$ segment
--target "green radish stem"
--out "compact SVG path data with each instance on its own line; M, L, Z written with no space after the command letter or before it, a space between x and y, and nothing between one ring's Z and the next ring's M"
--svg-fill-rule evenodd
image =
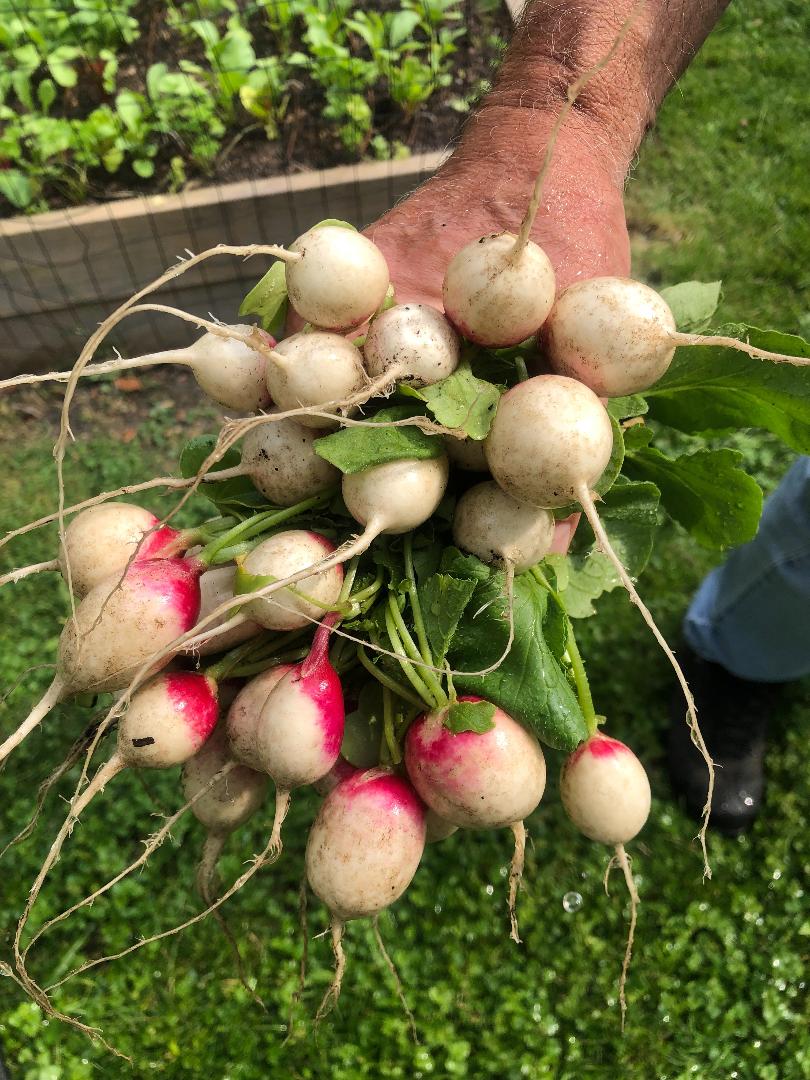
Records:
M711 878L711 870L708 860L706 836L714 789L714 763L706 745L699 727L694 699L682 668L658 627L652 615L640 597L628 573L613 548L596 510L592 496L586 484L582 483L577 486L576 496L596 537L598 545L613 565L623 585L672 666L686 701L688 721L694 743L703 757L708 769L708 785L706 802L703 809L703 820L698 836L703 856L704 868L704 879Z

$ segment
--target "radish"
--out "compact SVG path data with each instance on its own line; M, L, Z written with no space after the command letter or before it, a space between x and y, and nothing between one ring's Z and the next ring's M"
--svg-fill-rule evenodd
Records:
M458 826L446 820L429 808L426 815L426 843L435 843L447 838L451 835L458 831Z
M261 764L256 751L256 732L262 710L273 687L292 669L293 665L281 664L270 668L251 679L238 693L227 712L225 726L230 752L235 760L255 770L261 770Z
M309 832L306 850L306 871L310 886L330 911L332 942L336 964L333 979L317 1013L320 1019L336 1001L339 996L345 965L342 943L345 923L349 920L375 916L399 898L411 882L417 870L425 845L425 808L408 781L386 769L378 768L358 773L337 785L326 797Z
M590 839L614 846L616 860L622 869L630 897L630 925L619 985L619 996L623 1030L627 1008L625 992L637 919L639 896L624 845L635 837L647 821L651 804L651 791L647 774L635 754L622 742L596 732L569 756L563 766L560 782L561 800L566 813L578 829Z
M461 343L453 327L439 311L427 305L404 304L393 306L376 317L369 328L363 347L363 353L368 371L374 377L389 373L393 379L405 379L417 386L431 385L448 377L455 371L459 363Z
M466 339L487 347L498 348L518 344L537 332L551 311L555 293L555 274L550 261L542 248L528 240L522 243L509 232L482 237L469 243L456 254L447 267L442 292L446 316Z
M340 565L319 568L319 563L330 562L324 557L335 551L334 545L324 537L314 532L302 530L288 530L276 534L258 545L241 561L242 568L246 574L279 579L295 576L297 580L296 588L285 587L273 595L252 600L245 604L245 614L269 630L293 630L306 626L310 621L318 619L336 603L339 597L344 574ZM312 574L305 573L311 566Z
M246 822L264 804L268 783L267 776L243 765L238 765L193 803L192 812L208 831L196 877L197 888L205 904L210 906L217 865L229 835ZM231 758L229 744L224 726L220 724L199 751L183 765L183 790L187 800L191 800L208 786L211 780Z
M486 473L488 470L483 441L469 438L461 439L451 436L445 436L443 440L450 463L464 471Z
M270 350L275 344L274 339L259 328L246 324L229 326L223 324L222 332L237 334L241 338L229 337L212 332L205 333L187 348L163 351L132 358L103 362L85 366L81 372L82 377L165 364L175 364L189 367L199 386L208 397L218 404L243 414L255 412L266 407L270 402L266 381L266 360L262 352L250 346L243 338L253 336ZM47 381L68 381L73 373L65 371L36 376L22 376L0 382L0 390L15 385Z
M164 649L193 627L197 620L200 603L199 578L205 566L200 561L172 558L132 562L123 575L117 572L89 591L64 626L59 643L56 675L50 687L22 724L0 746L0 763L38 725L57 703L72 695L91 690L98 693L125 689L143 664L147 663L157 649ZM158 668L166 665L171 657L170 652L157 664Z
M327 773L312 785L315 791L320 795L324 797L330 793L338 784L361 771L349 762L340 754L335 763Z
M808 360L757 348L734 338L677 332L673 314L663 297L645 284L627 278L598 277L571 284L560 294L540 334L546 358L555 372L576 378L600 395L610 397L642 393L660 379L669 367L677 346L707 345L732 348L753 357L798 365L808 365Z
M337 485L341 475L334 466L316 454L313 445L319 433L290 419L284 419L253 427L243 439L240 472L248 476L256 487L274 506L290 506Z
M606 410L593 391L578 381L562 375L540 375L520 383L502 396L485 445L487 460L494 478L501 487L516 499L541 507L554 508L576 501L582 506L600 549L607 555L632 601L636 605L674 670L684 695L692 736L706 763L708 771L708 789L700 837L704 860L704 876L711 876L706 849L706 834L714 784L713 763L700 731L693 697L681 667L611 544L597 512L591 490L598 481L611 457L613 439L610 421Z
M409 532L425 522L436 510L445 492L449 470L447 458L443 455L437 458L424 460L402 459L369 468L343 477L342 486L343 499L351 515L365 527L364 536L369 543L379 534L397 535Z
M468 489L458 501L453 518L453 538L458 547L473 554L486 563L498 563L506 566L511 575L522 572L535 565L549 552L554 534L554 517L550 512L518 501L490 480Z
M368 382L360 351L347 339L337 334L318 331L307 333L296 333L275 346L271 360L267 364L267 386L274 403L282 410L311 407L323 410L331 404L353 396ZM316 416L309 417L303 414L297 417L297 424L312 428L336 428L340 423Z
M300 236L290 247L290 252L299 254L300 258L285 265L286 281L290 304L301 317L318 328L335 331L349 330L366 322L384 302L389 284L389 271L381 251L363 235L353 230L337 226L320 226L312 229Z
M234 597L234 586L237 566L231 564L208 569L201 575L199 583L200 587L201 601L198 619L203 620L216 608L229 598ZM247 620L233 628L196 646L188 651L194 655L201 656L227 651L255 636L263 630L262 626L253 620ZM207 625L207 630L213 630L224 624L228 617L224 615Z
M283 674L266 698L255 729L255 753L262 771L272 777L276 787L276 807L271 839L271 850L278 854L281 849L281 827L289 807L291 790L321 780L334 766L338 758L344 732L345 710L340 679L329 661L328 648L333 618L318 626L308 658Z
M178 554L187 546L191 538L167 526L160 526L159 519L146 509L128 503L112 503L89 508L77 515L67 526L57 559L15 570L0 578L0 585L46 570L59 570L64 580L69 583L75 596L81 598L116 571L122 572L132 558L141 559L162 558Z
M515 848L510 871L509 904L512 940L520 941L515 913L516 896L523 870L525 847L525 828L523 821L540 803L545 789L546 767L543 753L537 739L501 709L495 707L492 729L482 734L471 731L453 733L445 725L448 706L419 716L409 727L405 742L405 764L412 783L427 806L447 822L462 828L511 828L515 838ZM466 695L457 700L475 702L483 699Z

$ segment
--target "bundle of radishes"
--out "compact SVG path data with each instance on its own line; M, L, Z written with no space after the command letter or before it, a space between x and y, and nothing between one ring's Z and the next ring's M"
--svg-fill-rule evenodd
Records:
M68 381L56 454L61 506L52 516L16 530L0 544L49 521L59 521L60 546L52 561L10 571L3 585L37 571L58 570L73 593L50 690L0 745L0 762L37 731L60 702L80 694L108 695L105 716L93 729L73 803L34 883L14 938L14 976L43 1007L62 1017L28 969L30 949L51 928L142 864L169 829L161 830L135 865L30 934L28 918L76 820L123 768L183 768L177 814L190 810L208 831L198 853L197 884L205 917L282 853L282 826L294 791L312 785L323 797L306 845L306 879L330 913L336 969L319 1016L337 999L344 970L343 929L348 920L375 917L406 892L428 842L441 842L458 829L510 829L515 839L507 902L512 936L519 943L516 903L524 864L525 820L539 807L546 785L544 746L563 753L559 795L572 824L586 836L610 847L631 892L631 930L621 975L621 1011L638 899L626 849L648 818L651 794L645 769L628 746L602 732L573 630L573 620L593 614L593 599L621 582L670 661L683 689L685 718L707 763L707 812L700 834L706 875L705 827L711 800L712 768L683 672L632 583L649 556L660 507L709 547L739 542L756 530L761 493L724 446L671 457L648 445L662 423L693 434L738 426L738 402L745 400L749 422L771 428L800 450L810 449L805 431L782 421L806 395L801 371L810 350L800 339L740 327L734 337L702 335L720 296L718 286L690 283L659 294L637 281L604 277L580 281L557 293L550 260L528 237L533 212L519 233L477 237L454 256L444 278L444 310L396 301L384 255L371 241L343 222L325 221L289 247L219 248L187 259L125 304L92 336L72 371L41 377ZM79 376L167 361L190 365L203 391L233 414L216 437L193 440L181 453L181 472L66 507L62 479L72 397ZM204 321L142 298L211 255L274 255L278 260L243 303L242 315L259 315L261 326ZM177 315L207 330L183 351L92 365L93 354L118 320L143 309ZM227 887L219 881L218 858L234 832L256 812L265 815L268 843L243 874ZM161 518L117 496L160 486L186 493ZM554 550L555 523L583 510L586 518L568 554ZM178 532L170 521L188 500L200 507L197 527ZM91 760L114 729L116 745L87 783ZM282 338L287 303L307 325ZM56 985L109 958L86 961ZM168 928L125 953L182 928Z

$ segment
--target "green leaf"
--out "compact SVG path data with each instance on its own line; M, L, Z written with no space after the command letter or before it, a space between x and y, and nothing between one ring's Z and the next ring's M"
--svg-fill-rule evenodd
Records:
M428 435L415 426L388 427L382 426L385 422L401 420L419 414L417 409L407 406L394 406L380 411L368 419L378 427L357 427L345 428L315 441L314 448L317 454L334 465L345 474L352 474L371 467L402 459L426 460L439 457L444 453L443 442L439 439Z
M462 362L454 373L447 378L429 386L417 388L402 383L399 388L402 393L424 401L438 422L444 426L461 429L473 440L482 440L488 435L502 391L497 386L474 376L468 362Z
M494 727L494 717L496 706L488 701L481 700L477 702L465 701L456 701L449 706L443 718L443 725L454 734L469 732L483 734L490 730Z
M644 569L652 551L654 537L659 521L659 489L651 482L631 482L622 475L598 507L600 517L615 550L631 577L637 578ZM558 591L566 611L573 618L586 618L596 613L592 601L620 584L618 576L607 556L595 549L595 539L587 523L584 519L577 531L572 550L568 556L558 555L547 556L544 564L551 566L557 578Z
M284 262L276 262L246 296L240 304L239 315L257 315L264 330L278 338L283 330L288 307L285 267Z
M463 577L478 582L487 582L492 575L492 569L476 557L472 555L465 554L455 547L448 547L443 552L440 568L442 572L451 574L457 577Z
M476 582L467 578L457 578L447 574L435 573L417 588L427 637L434 662L439 667L447 654L458 624L476 588Z
M712 549L722 549L750 540L756 533L762 509L762 492L757 483L739 467L743 454L733 449L701 450L671 459L652 446L633 451L626 460L625 472L636 479L652 481L660 490L663 507L701 544Z
M612 398L607 401L606 408L612 418L619 421L646 414L649 408L645 398L640 395L632 395L628 396Z
M138 159L133 162L133 169L136 174L143 178L149 178L154 174L155 168L154 162L149 159Z
M21 171L14 169L0 170L0 194L14 206L20 209L26 208L33 199L33 190L30 180Z
M721 281L708 282L688 281L661 290L661 295L669 305L675 318L676 324L680 331L701 332L708 327L721 299L722 287Z
M652 418L686 433L703 434L754 427L771 431L799 453L810 453L810 398L806 368L752 358L735 350L716 346L691 346L678 349L667 373L647 393ZM810 345L800 337L746 326L730 326L718 331L726 336L742 337L754 345L772 351L810 358Z
M65 88L70 88L76 85L78 77L72 62L81 55L81 49L70 46L59 46L50 53L46 62L54 81L59 85Z
M556 749L571 751L587 737L587 728L574 692L555 654L561 643L561 613L550 594L527 573L516 578L514 593L515 638L511 650L495 671L485 676L454 675L456 689L482 696L534 731L541 740ZM480 582L459 623L449 654L452 667L460 672L478 670L495 664L504 652L508 638L508 614L502 573L490 571L487 580Z

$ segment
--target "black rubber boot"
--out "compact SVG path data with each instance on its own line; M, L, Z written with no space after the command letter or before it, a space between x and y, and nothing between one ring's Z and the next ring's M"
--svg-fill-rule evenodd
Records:
M764 790L764 754L768 718L780 689L779 685L754 682L738 678L719 665L702 659L683 643L677 654L695 699L701 731L708 749L716 765L714 794L710 821L711 826L728 835L737 835L749 828L760 812ZM693 744L685 717L686 709L681 690L677 686L671 701L671 719L668 743L668 765L673 789L684 799L688 813L699 821L705 803L707 787L707 769L701 754Z

